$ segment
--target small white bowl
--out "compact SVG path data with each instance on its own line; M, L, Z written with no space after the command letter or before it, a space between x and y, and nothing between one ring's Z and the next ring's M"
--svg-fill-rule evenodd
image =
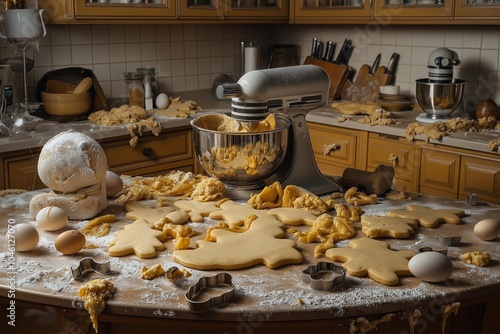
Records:
M394 85L389 85L385 86L381 86L380 88L380 92L383 94L392 95L398 95L400 92L400 86Z

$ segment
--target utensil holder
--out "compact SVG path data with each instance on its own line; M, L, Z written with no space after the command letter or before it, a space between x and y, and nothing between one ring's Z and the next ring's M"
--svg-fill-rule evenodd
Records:
M337 64L330 62L314 58L310 56L307 56L303 64L311 64L316 65L324 69L328 75L330 79L329 100L334 100L339 98L344 84L349 76L351 70L348 66L341 64Z

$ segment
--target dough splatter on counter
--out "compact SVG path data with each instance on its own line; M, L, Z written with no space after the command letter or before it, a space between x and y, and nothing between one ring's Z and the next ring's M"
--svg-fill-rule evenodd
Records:
M95 279L86 283L83 287L78 290L78 296L85 302L84 306L88 311L94 328L97 334L98 332L98 323L97 318L104 309L105 305L105 299L106 299L114 294L115 290L113 283L107 280L103 279Z
M175 98L169 98L170 102L167 108L163 109L157 109L147 110L147 113L151 115L161 116L174 117L186 118L197 113L197 112L203 110L196 102L191 100L187 101L182 100L179 96Z

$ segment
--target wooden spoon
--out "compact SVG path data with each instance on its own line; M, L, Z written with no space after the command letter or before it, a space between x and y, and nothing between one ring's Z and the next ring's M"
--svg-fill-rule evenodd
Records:
M93 81L91 77L87 77L80 81L80 82L75 88L73 92L73 94L85 93L86 92L91 89L93 85Z

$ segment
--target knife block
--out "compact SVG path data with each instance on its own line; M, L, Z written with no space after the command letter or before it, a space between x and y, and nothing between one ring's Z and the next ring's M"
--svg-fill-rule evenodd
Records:
M348 78L351 70L348 66L341 64L337 64L330 62L307 56L303 64L311 64L316 65L324 69L328 75L330 79L329 100L334 100L339 98L344 84Z

